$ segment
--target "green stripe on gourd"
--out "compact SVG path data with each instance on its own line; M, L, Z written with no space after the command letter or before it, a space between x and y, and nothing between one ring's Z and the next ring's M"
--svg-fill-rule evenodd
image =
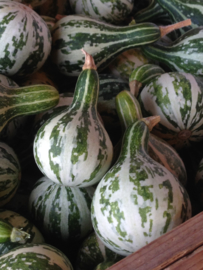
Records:
M59 94L56 88L52 86L48 85L38 85L21 87L9 88L0 84L0 96L1 100L0 109L0 131L2 131L9 121L18 116L35 114L49 109L55 106L58 102L59 98Z
M138 67L133 70L129 77L129 84L131 93L136 97L139 95L139 92L142 87L143 86L147 84L157 76L166 72L159 66L154 64L147 63L149 64L144 64Z
M0 1L0 22L1 32L0 39L1 43L0 56L0 73L10 76L14 76L17 77L21 76L25 76L34 72L38 70L45 62L51 50L51 35L49 30L46 24L42 18L34 11L29 7L23 4L13 1Z
M11 147L6 144L2 142L0 142L0 192L0 206L2 206L9 202L16 192L21 180L21 170L19 162L17 157L15 153Z
M150 0L149 3L149 5L145 8L140 10L134 14L134 18L137 23L149 21L151 22L155 21L159 21L158 20L165 23L171 23L170 16L169 18L168 12L165 11L158 2L154 0Z
M129 17L132 11L133 11L134 3L132 0L119 0L113 1L83 0L84 1L78 0L69 0L70 6L71 6L72 14L82 14L86 16L92 17L92 18L106 22L107 22L113 25L119 25L126 24L125 22Z
M123 258L123 257L110 250L110 249L105 246L103 242L99 239L95 233L96 232L92 232L89 236L85 238L83 242L81 244L78 250L75 267L76 270L88 270L93 269L100 263L106 261L114 261L114 264L115 263Z
M160 39L162 34L160 29L157 25L148 22L132 25L120 27L108 24L104 22L80 15L70 15L62 18L56 23L52 31L53 46L52 48L51 57L53 62L63 74L73 76L79 76L84 60L84 58L80 50L82 48L93 56L96 65L99 72L109 65L112 60L124 51L137 47L152 43Z
M162 8L170 17L172 22L177 22L190 18L192 22L191 26L189 26L179 30L182 34L187 31L193 28L195 28L203 25L203 6L200 0L195 0L157 0L158 3Z
M85 237L92 231L91 216L90 210L91 206L92 197L94 192L94 188L90 187L87 188L67 187L55 183L46 177L43 177L38 180L34 186L29 198L29 214L32 218L34 223L40 228L43 234L49 241L59 243L70 243L70 241L76 242Z
M95 191L92 202L92 208L91 212L93 227L99 238L103 241L106 246L115 252L124 256L129 255L185 221L191 217L191 202L185 189L175 177L165 168L149 157L147 150L149 131L147 125L142 121L139 120L128 127L124 135L122 148L120 156L117 161L100 181Z
M34 155L36 163L43 174L55 182L67 186L76 186L81 187L90 186L97 183L109 168L112 160L113 149L111 141L108 134L98 118L97 111L97 105L99 86L99 80L97 70L90 68L88 68L83 70L78 78L74 94L73 100L70 106L56 116L46 121L44 125L39 129L35 137L34 144Z
M27 270L32 269L36 269L47 270L45 269L54 270L74 270L68 258L60 250L53 246L46 244L27 244L16 248L0 257L0 264L2 270L8 270L9 266L12 269L22 269Z
M203 138L203 108L202 110L203 98L202 91L203 84L201 79L188 73L171 72L160 75L143 88L139 97L139 101L144 117L155 115L159 115L161 119L158 125L153 129L153 133L165 140L171 145L173 145L177 150L183 147L190 146L194 142L201 141Z
M158 43L141 47L141 49L145 56L153 60L166 65L173 71L177 71L190 73L199 76L203 76L203 45L202 47L203 39L203 27L198 27L188 31L173 42L169 45L166 45Z
M169 170L174 176L178 178L181 183L185 186L187 182L187 175L185 166L182 160L178 154L173 147L171 147L168 143L156 136L150 133L149 137L148 146L148 152L149 156ZM132 124L136 121L142 118L142 114L139 102L130 92L126 91L121 91L116 97L116 107L123 131L125 131L128 126Z

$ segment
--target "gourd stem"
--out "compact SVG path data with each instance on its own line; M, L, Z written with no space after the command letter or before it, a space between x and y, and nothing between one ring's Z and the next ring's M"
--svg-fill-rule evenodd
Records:
M187 26L190 26L191 24L191 19L187 19L185 20L171 25L165 26L161 26L159 27L161 35L160 33L161 38L162 37L166 35L174 30Z
M160 116L149 116L151 117L142 118L141 120L148 126L150 132L156 124L160 122Z
M97 70L97 68L94 61L93 57L89 54L83 49L80 50L84 53L82 54L85 54L85 62L82 68L83 70L88 69L92 69Z
M130 91L133 95L133 96L137 97L142 86L142 83L136 80L133 80L129 83Z

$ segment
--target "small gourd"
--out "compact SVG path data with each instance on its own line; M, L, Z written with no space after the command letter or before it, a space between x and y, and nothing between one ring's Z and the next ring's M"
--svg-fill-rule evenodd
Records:
M34 155L36 163L43 174L56 183L68 186L74 186L83 187L90 186L99 182L102 177L110 167L113 153L113 148L112 143L104 127L98 118L97 109L97 105L99 86L99 80L93 58L85 52L86 56L86 60L84 65L83 70L78 78L74 94L73 100L70 106L54 117L45 122L43 126L39 129L35 137L34 144Z
M142 120L138 120L128 127L124 134L122 147L120 155L117 161L105 175L101 180L97 186L93 197L91 210L93 227L96 233L101 240L108 248L121 255L126 256L131 254L157 238L185 221L191 217L191 206L190 199L185 188L180 183L167 169L155 161L148 155L147 150L149 134L149 130L146 124Z

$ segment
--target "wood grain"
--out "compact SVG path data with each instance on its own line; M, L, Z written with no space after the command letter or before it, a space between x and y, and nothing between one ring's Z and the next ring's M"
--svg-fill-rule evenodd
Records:
M107 269L110 270L134 270L132 269L141 270L158 270L163 269L174 263L176 261L190 253L191 253L199 247L203 245L203 212L202 212L158 238L142 248ZM203 255L202 251L193 256L201 257ZM178 269L193 269L191 268L180 268L180 264ZM203 268L194 268L195 270L202 269ZM168 268L169 270L174 269L172 268Z

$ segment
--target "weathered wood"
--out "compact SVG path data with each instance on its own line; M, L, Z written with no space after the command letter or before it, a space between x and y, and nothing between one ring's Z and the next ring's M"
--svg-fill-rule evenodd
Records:
M167 267L176 261L190 253L191 253L199 247L203 245L203 212L202 212L188 220L155 240L112 266L107 269L110 270L130 270L134 269L139 270L158 270L163 269ZM191 268L183 268L186 269L193 269ZM200 269L199 267L194 270Z

